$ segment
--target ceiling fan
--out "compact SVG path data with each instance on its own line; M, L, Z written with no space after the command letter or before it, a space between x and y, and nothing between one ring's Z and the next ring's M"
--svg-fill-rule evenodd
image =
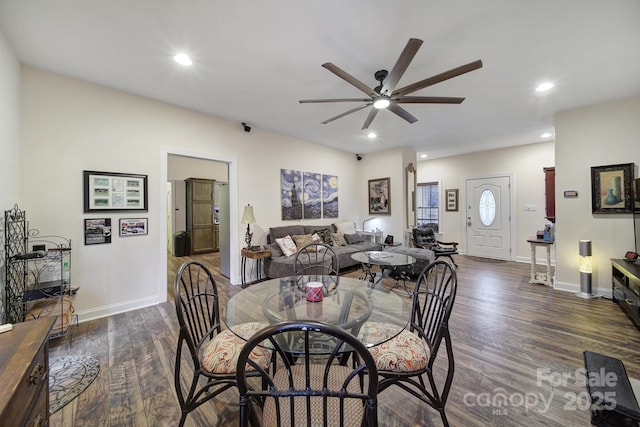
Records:
M396 86L424 41L411 37L390 73L386 69L375 72L374 77L380 83L377 87L371 88L340 68L329 62L322 64L322 66L363 92L368 96L363 98L311 99L298 101L303 103L356 102L363 102L365 103L322 122L326 124L372 105L371 110L364 123L362 129L367 129L374 119L380 109L387 109L410 123L414 123L418 120L406 110L399 105L403 103L424 104L461 104L465 98L453 97L418 96L407 96L408 94L477 69L482 67L482 61L478 60L452 69L398 89Z

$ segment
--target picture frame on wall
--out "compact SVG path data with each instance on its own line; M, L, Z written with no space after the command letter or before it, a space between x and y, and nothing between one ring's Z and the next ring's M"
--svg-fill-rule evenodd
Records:
M634 178L634 163L621 164L591 167L592 214L601 214L632 213L634 208L633 184Z
M92 218L90 219L84 219L84 241L85 245L107 244L111 242L111 218Z
M148 234L148 218L121 218L119 221L119 235L123 237L126 236L140 236Z
M452 212L456 212L459 210L458 205L458 199L459 189L445 189L445 195L446 211Z
M140 212L147 212L148 196L147 179L147 175L121 173L93 171L83 171L84 203L84 213L101 212L115 212L119 211Z
M385 178L368 180L369 214L387 215L391 215L390 186L390 177Z

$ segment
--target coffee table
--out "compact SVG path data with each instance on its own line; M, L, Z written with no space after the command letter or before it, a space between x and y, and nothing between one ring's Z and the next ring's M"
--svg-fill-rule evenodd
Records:
M372 288L380 283L384 277L388 277L393 272L400 266L407 266L411 267L416 261L414 257L409 255L400 253L383 251L364 251L351 254L352 259L361 263L364 273L363 280L368 280ZM402 280L406 291L406 281L409 277L403 272L396 276L396 284L398 279ZM379 266L381 270L379 275L371 270L374 265Z

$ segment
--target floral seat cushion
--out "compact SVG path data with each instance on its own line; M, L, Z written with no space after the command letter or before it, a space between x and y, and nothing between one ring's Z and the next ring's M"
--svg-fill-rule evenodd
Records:
M429 356L429 350L425 341L415 334L407 330L403 330L400 334L378 345L368 348L375 361L378 371L410 372L422 370L426 369ZM380 335L382 339L389 334L388 330L383 323L373 322L367 322L363 326L359 334L360 339L367 341L366 334L370 339L372 335Z
M202 364L204 369L209 372L219 374L230 374L235 373L239 354L246 341L229 330L225 330L214 337L204 350L203 360ZM271 358L271 350L258 346L251 352L250 359L254 361L260 366L266 369L269 365ZM237 326L236 333L248 338L269 325L263 322L250 322ZM247 369L254 370L247 365Z

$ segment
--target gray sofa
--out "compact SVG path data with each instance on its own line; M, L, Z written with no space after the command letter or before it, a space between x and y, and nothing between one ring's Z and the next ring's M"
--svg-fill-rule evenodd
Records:
M288 235L292 236L297 235L297 236L311 234L327 229L333 233L337 232L335 225L306 225L299 224L285 226L271 227L267 236L267 243L266 247L271 253L271 257L264 260L264 272L267 277L272 278L278 278L290 276L294 275L294 261L295 255L285 256L280 249L275 239L284 237ZM362 242L352 243L342 246L331 246L338 258L340 270L341 269L360 264L351 258L351 254L362 251L371 250L381 250L381 245L370 241L365 235Z

